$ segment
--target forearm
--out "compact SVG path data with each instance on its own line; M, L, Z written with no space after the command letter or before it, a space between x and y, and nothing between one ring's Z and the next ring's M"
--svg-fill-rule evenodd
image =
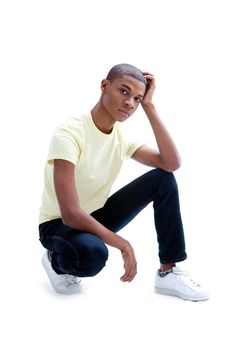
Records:
M173 140L165 126L159 116L153 103L148 103L142 106L147 116L154 134L155 138L159 151L161 159L167 169L173 171L179 168L181 164L181 159L179 153L175 144Z
M78 209L71 213L63 215L63 223L75 229L95 234L97 236L101 239L107 244L113 247L118 249L123 252L127 248L129 247L129 242L124 239L115 233L108 229L92 217L92 216L81 209Z

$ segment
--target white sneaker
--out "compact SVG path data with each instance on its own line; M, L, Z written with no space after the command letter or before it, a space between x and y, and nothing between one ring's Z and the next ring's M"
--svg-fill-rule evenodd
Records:
M77 277L72 275L66 274L57 274L53 269L51 265L51 262L48 255L48 251L46 251L42 259L42 264L47 274L52 285L52 286L57 293L68 294L74 294L80 292L80 287L79 285L81 280Z
M183 272L179 267L173 267L171 272L169 272L165 277L161 277L158 270L157 272L155 282L155 291L161 294L170 295L179 297L185 300L194 301L201 301L209 299L209 293L201 286L192 280L189 276L187 272Z

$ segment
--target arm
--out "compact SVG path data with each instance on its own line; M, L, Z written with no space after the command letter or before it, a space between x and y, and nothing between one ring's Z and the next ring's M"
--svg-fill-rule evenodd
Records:
M63 223L73 228L95 234L107 244L120 250L124 261L125 274L121 278L122 281L130 281L136 276L136 262L133 249L128 241L127 241L115 233L109 230L101 224L90 215L81 209L75 182L74 170L75 166L71 162L63 160L54 160L54 181L55 189L61 213Z
M133 155L132 158L146 165L161 168L169 172L177 170L181 166L181 161L179 153L168 131L160 118L152 101L153 95L155 88L155 80L153 76L149 73L143 73L148 82L147 89L142 102L142 106L150 123L152 129L158 146L158 151L148 147L149 146L144 145L138 148Z

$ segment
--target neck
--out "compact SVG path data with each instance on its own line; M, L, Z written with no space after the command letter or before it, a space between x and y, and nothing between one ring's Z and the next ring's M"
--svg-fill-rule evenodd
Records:
M110 134L114 126L115 122L116 121L112 119L108 112L99 101L92 109L91 112L93 120L93 121L98 129L102 132L108 134Z

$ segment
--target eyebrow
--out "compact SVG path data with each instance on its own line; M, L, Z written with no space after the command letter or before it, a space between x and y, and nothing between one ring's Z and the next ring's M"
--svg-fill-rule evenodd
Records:
M129 86L125 84L121 84L121 86L126 88L130 91L132 91L132 90ZM139 97L143 97L142 98L144 97L140 94L136 95Z

